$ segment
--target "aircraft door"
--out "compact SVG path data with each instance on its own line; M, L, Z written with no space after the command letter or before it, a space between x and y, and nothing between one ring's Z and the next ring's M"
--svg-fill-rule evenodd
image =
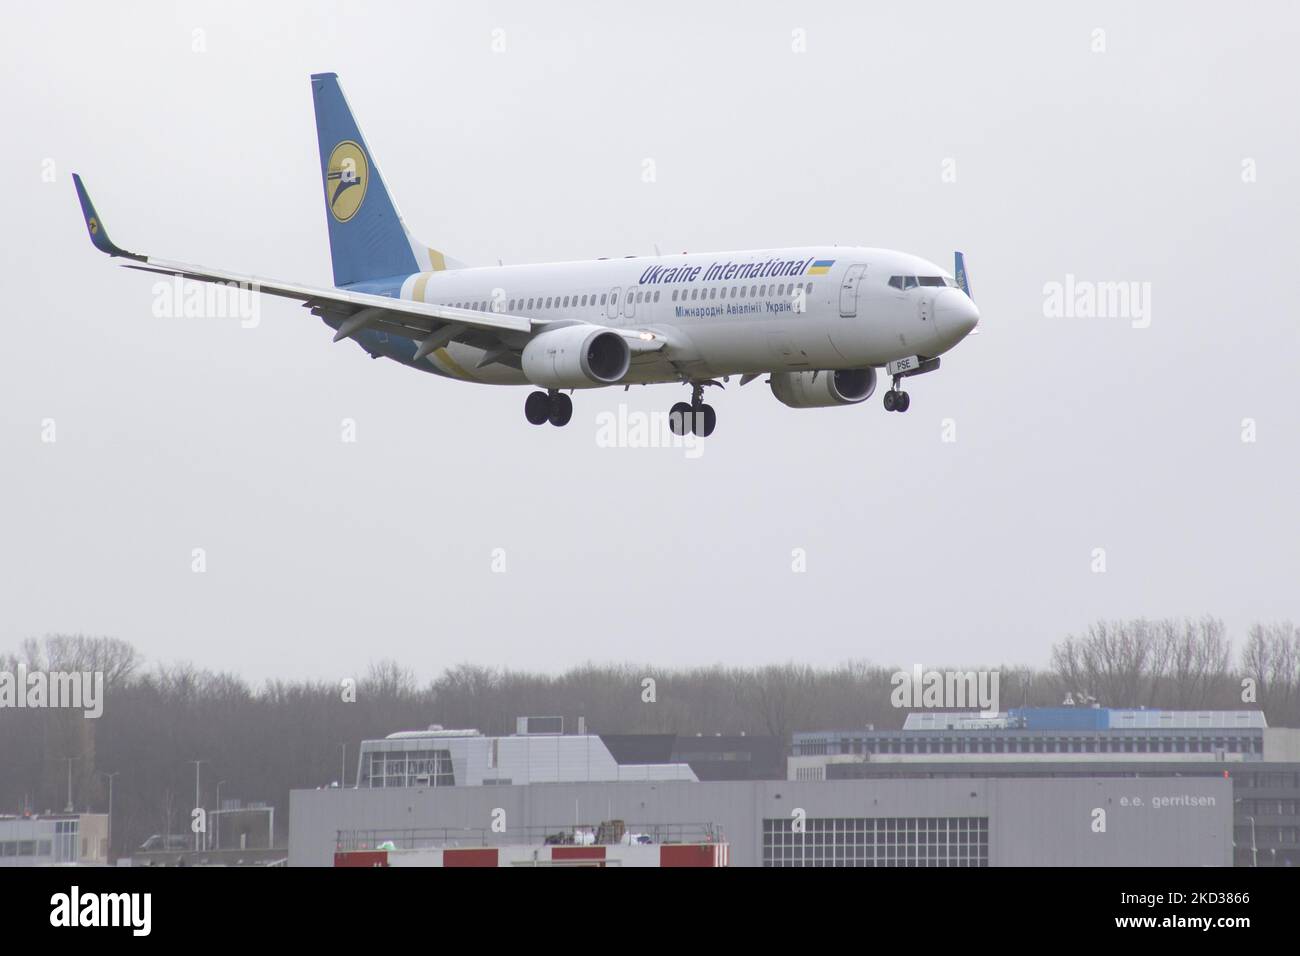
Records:
M629 288L626 294L625 302L623 311L625 318L632 320L635 316L635 300L636 294L635 290Z
M840 316L846 318L857 316L859 285L867 267L865 264L853 264L847 268L840 287Z

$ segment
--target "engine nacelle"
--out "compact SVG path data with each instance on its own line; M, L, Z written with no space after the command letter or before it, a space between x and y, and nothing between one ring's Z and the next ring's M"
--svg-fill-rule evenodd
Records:
M813 408L857 404L869 398L875 390L877 379L876 370L872 368L833 371L775 372L771 374L770 385L772 392L779 401L792 408Z
M533 338L523 349L521 360L522 371L531 383L550 388L579 388L612 384L621 380L630 369L631 349L623 336L606 328L589 324L577 324L543 332Z

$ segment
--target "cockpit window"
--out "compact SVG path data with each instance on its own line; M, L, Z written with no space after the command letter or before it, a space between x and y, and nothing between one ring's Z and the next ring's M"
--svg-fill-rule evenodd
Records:
M957 288L957 284L954 279L944 276L893 276L888 280L888 285L896 289L903 290L915 288L919 286L926 287L945 287Z

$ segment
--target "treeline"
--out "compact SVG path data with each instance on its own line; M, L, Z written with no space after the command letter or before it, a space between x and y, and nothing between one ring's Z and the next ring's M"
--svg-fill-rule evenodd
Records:
M86 720L78 710L0 709L0 812L63 810L68 798L70 770L73 806L102 813L108 806L108 773L114 773L114 852L128 853L153 833L187 833L195 795L194 760L201 760L200 803L214 809L218 782L222 797L273 803L280 839L287 833L288 792L295 788L327 786L340 779L346 753L346 782L354 781L359 742L399 730L422 729L433 723L497 734L512 733L517 715L562 716L571 730L580 716L594 733L769 734L787 741L793 732L822 729L901 726L905 713L891 705L892 675L911 666L850 662L826 669L791 663L754 668L705 667L665 670L648 666L587 664L553 676L459 664L423 685L408 667L393 661L374 663L354 687L323 682L273 680L256 688L237 675L180 664L147 664L128 642L111 638L60 635L26 642L17 652L0 658L0 671L103 672L105 681L103 716ZM997 671L1001 708L1058 705L1068 696L1116 707L1139 706L1187 709L1262 709L1273 726L1300 726L1300 630L1291 624L1255 624L1235 653L1221 620L1101 621L1053 646L1048 669L1003 666L994 661L955 663L947 669Z

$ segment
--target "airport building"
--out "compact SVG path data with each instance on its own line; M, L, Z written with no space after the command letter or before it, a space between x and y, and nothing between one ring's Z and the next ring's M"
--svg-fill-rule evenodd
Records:
M577 734L564 734L563 718L519 718L516 735L491 738L475 730L449 730L435 724L423 731L398 732L381 739L362 742L355 786L361 790L390 788L523 785L569 781L698 780L688 763L679 761L639 762L634 759L620 762L600 735L587 734L581 725Z
M770 759L769 738L676 737L671 743L632 736L565 735L559 725L528 722L508 738L438 728L365 742L356 787L293 791L290 802L289 865L330 866L337 851L382 850L410 859L439 856L434 850L519 847L522 834L611 830L648 836L677 827L705 832L726 845L725 860L731 866L1091 866L1116 865L1227 866L1233 863L1233 779L1210 773L1195 776L1014 773L977 760L964 764L962 775L929 774L902 762L873 763L848 749L856 764L907 771L888 775L823 773L819 779L758 777ZM711 768L707 775L692 769L691 752ZM805 754L822 758L824 772L841 753ZM933 734L931 727L904 734Z
M987 716L976 713L940 712L908 714L902 730L861 730L797 733L793 737L787 777L800 780L828 779L828 768L838 763L933 761L972 761L981 763L1049 761L1230 762L1300 759L1300 731L1268 728L1261 711L1204 712L1091 708L1028 708Z
M1167 779L1171 780L1222 779L1231 783L1235 866L1300 866L1300 729L1268 727L1260 711L1184 711L1087 708L1036 708L991 715L946 712L909 714L902 731L856 730L794 734L786 777L797 781L986 779Z
M0 816L0 867L15 867L61 865L104 866L108 861L108 818L106 814L59 813L42 815Z

